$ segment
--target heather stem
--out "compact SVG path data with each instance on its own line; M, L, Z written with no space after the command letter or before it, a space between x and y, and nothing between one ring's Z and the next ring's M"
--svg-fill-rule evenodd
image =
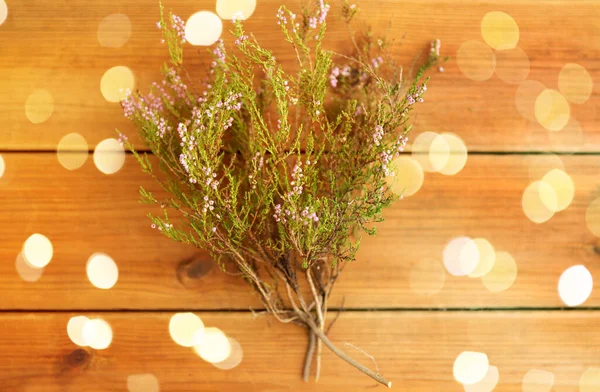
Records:
M312 277L311 269L307 269L306 273L308 282L315 302L316 310L317 315L319 323L319 327L323 332L324 328L324 320L322 308L322 303L316 290ZM320 339L317 343L317 358L316 365L315 380L318 381L320 376L321 361L322 347L322 343Z
M309 319L308 322L309 327L313 330L314 334L336 355L368 376L372 378L378 382L390 388L392 387L392 382L388 380L379 374L375 372L356 361L350 357L344 352L336 347L328 338L324 333L313 321Z
M312 362L312 358L314 354L315 344L316 340L315 335L310 329L308 329L309 339L308 348L306 354L303 372L303 378L305 382L309 382L310 373L310 369Z

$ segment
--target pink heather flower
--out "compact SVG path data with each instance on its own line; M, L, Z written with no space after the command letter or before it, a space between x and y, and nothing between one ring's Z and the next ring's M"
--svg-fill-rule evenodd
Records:
M371 62L374 68L379 68L379 66L383 63L383 59L380 55L379 57L372 59L371 58Z
M222 63L225 63L226 56L224 44L222 39L219 39L215 48L213 51L213 55L217 58L216 59Z
M244 35L235 40L235 44L236 46L240 46L242 43L248 39L248 36L246 35Z
M309 18L309 27L314 29L315 28L317 27L317 18L313 17Z
M329 4L325 4L323 0L319 0L320 11L318 23L321 24L323 24L324 23L330 8Z
M235 23L239 20L244 20L244 16L242 11L241 10L237 10L232 16L232 22Z
M216 227L212 227L212 231L215 232L217 231L217 228Z
M374 144L377 146L381 145L380 144L380 141L383 139L384 133L383 127L381 125L377 125L375 128L375 131L373 135Z
M176 32L177 36L180 38L182 42L185 42L185 24L183 20L178 16L176 15L172 15L171 18L172 29Z
M283 9L280 8L277 13L276 16L278 20L277 23L279 25L283 25L287 24L287 18L285 17Z
M124 142L128 140L128 137L125 135L121 133L120 133L118 138L118 142L119 142L121 146L122 144L123 146Z

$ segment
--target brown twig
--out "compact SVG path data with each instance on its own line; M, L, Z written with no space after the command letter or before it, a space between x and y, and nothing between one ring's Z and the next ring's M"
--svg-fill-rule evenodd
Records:
M316 311L320 329L323 330L325 321L323 315L322 302L316 290L312 277L312 269L310 268L306 270L307 280L309 284L314 300L316 308ZM320 339L317 343L317 356L316 367L315 380L318 381L320 376L321 359L322 349L322 344Z
M361 364L349 356L344 352L336 347L316 324L310 319L306 319L309 326L315 334L332 352L345 361L373 379L389 388L392 386L392 382L388 380L377 372L375 372Z
M309 382L310 372L310 368L312 363L312 359L314 354L315 344L316 340L315 335L310 329L307 330L309 337L309 341L304 364L303 373L303 378L305 382Z

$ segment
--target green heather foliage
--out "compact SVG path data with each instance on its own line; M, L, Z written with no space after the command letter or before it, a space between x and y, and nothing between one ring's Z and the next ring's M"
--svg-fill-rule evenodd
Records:
M142 202L160 205L165 212L160 216L150 215L152 226L173 240L186 243L208 251L223 269L236 270L258 293L267 311L283 322L292 322L308 328L313 343L316 337L327 344L324 330L328 298L334 283L345 264L354 260L360 245L360 231L375 235L375 223L383 220L382 210L400 197L391 192L389 178L393 173L392 161L404 148L410 128L410 116L413 106L423 101L427 80L422 80L426 70L439 62L439 41L434 41L424 64L409 78L387 53L394 43L367 32L357 37L349 27L358 9L346 3L341 8L341 18L348 24L350 53L336 54L322 47L329 7L320 0L296 15L282 5L274 19L297 62L294 72L289 72L237 21L231 25L235 43L228 47L220 40L209 53L213 59L204 79L192 80L184 67L184 29L182 20L161 10L160 29L171 60L163 69L164 79L154 84L148 93L133 92L123 103L125 114L136 126L141 136L158 159L159 167L153 167L146 154L141 154L121 135L145 171L158 182L169 196L161 199L141 188ZM298 285L301 279L307 280L312 297L304 299ZM313 352L310 348L306 363L309 368Z

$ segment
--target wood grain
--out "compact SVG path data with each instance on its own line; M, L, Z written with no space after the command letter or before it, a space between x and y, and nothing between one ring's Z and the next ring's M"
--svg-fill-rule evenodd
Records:
M585 227L585 211L590 202L599 196L600 156L561 156L565 168L574 180L576 192L573 204L544 224L536 225L526 218L521 208L521 196L527 185L544 174L546 156L503 156L471 155L463 171L453 177L427 173L422 189L415 195L397 203L386 212L386 221L378 225L378 236L365 238L357 261L346 268L330 302L332 307L339 307L343 297L347 308L441 307L553 307L562 305L556 289L559 276L567 267L583 263L595 276L600 276L597 249L599 242ZM53 153L9 153L3 155L6 162L6 175L0 179L0 236L0 309L218 309L260 307L258 299L249 295L244 282L211 268L207 257L194 248L172 242L151 228L146 215L152 208L138 203L138 190L140 185L152 190L157 188L149 177L141 173L133 157L128 156L123 170L112 176L101 174L90 160L80 169L71 173L61 167ZM411 290L410 271L417 262L427 257L441 262L445 243L460 235L487 238L495 248L512 254L518 265L518 276L513 286L503 293L491 293L476 279L446 275L445 285L439 294L424 297ZM54 243L54 257L39 281L31 283L21 280L15 270L15 259L28 236L36 232L43 233ZM94 252L104 252L113 257L119 267L119 280L112 290L97 290L88 281L85 270L86 259ZM596 290L584 305L600 306L600 292ZM432 276L415 275L426 282Z
M162 391L174 392L193 391L358 391L375 387L373 382L325 350L320 382L306 384L301 381L300 372L305 346L305 332L299 328L270 322L265 318L253 319L249 313L201 313L205 325L218 327L240 342L245 354L240 366L230 371L222 371L201 360L193 351L176 345L169 337L168 328L170 313L122 313L85 314L104 318L113 328L113 342L108 349L99 351L80 349L69 340L66 331L69 313L51 314L7 313L0 315L1 336L0 381L4 389L17 392L125 391L127 377L132 374L151 373L158 378ZM577 391L579 378L588 367L600 365L600 336L595 326L600 320L598 314L587 312L495 312L491 313L453 312L372 312L366 318L364 312L344 312L330 333L332 341L366 364L370 360L343 343L349 342L374 356L381 373L393 381L394 389L419 392L442 391L462 391L463 387L453 379L452 369L455 358L463 351L478 351L486 354L491 365L498 367L500 377L497 392L522 391L522 379L531 368L553 372L555 379L553 392Z
M53 2L34 0L10 2L7 21L0 27L0 130L0 150L53 150L64 134L75 131L83 134L92 147L105 138L114 136L114 129L118 128L135 138L136 132L122 116L119 105L105 102L99 90L100 79L108 68L118 65L128 66L135 72L139 88L145 89L158 75L158 69L165 59L165 48L160 45L155 25L158 9L156 0L122 2L117 0ZM402 43L395 52L399 62L409 67L419 51L428 50L429 40L442 38L442 53L454 58L459 45L468 40L481 40L480 21L488 11L508 12L520 26L519 46L528 54L531 64L530 79L539 80L549 88L557 88L558 73L564 64L571 62L579 63L589 71L593 80L600 80L600 41L597 36L600 8L594 0L553 1L541 3L536 0L453 1L451 6L444 0L407 1L389 0L365 0L358 3L362 13L362 26L369 24L382 33L391 21L389 36ZM516 85L507 84L495 76L486 82L476 83L464 77L453 59L446 65L444 74L434 74L427 97L416 121L415 131L450 131L462 137L471 151L599 151L600 144L598 88L584 105L571 105L572 113L582 126L583 134L551 133L521 117L515 107ZM246 27L290 69L294 60L277 32L275 21L276 8L283 2L276 0L262 0ZM98 25L105 16L114 13L125 13L132 22L132 35L128 42L120 49L100 47L96 35ZM33 89L46 89L54 96L55 110L48 122L32 125L24 116L24 103ZM178 0L164 3L185 19L195 11L214 8L214 1ZM346 32L331 11L328 47L339 52L347 50ZM209 60L204 51L188 47L189 68L197 69ZM295 1L288 5L296 9L299 2Z

